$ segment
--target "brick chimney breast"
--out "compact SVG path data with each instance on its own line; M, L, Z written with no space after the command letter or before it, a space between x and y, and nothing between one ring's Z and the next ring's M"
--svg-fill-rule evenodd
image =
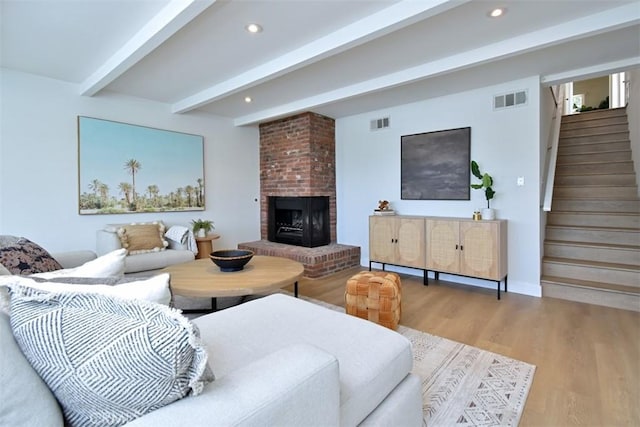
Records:
M311 112L307 112L290 117L259 125L260 137L260 175L261 197L261 239L267 239L268 203L268 196L329 196L330 225L331 241L336 242L336 190L335 167L335 123L334 119Z

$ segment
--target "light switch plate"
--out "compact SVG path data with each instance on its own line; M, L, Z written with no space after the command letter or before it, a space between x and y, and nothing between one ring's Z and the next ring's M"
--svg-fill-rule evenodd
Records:
M517 178L517 186L524 186L525 182L525 178L522 176L521 176Z

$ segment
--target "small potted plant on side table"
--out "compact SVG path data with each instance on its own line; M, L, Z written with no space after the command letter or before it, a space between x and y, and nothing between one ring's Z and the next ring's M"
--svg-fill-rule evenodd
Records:
M196 237L206 237L207 234L215 228L213 221L207 220L198 219L191 221L192 229Z

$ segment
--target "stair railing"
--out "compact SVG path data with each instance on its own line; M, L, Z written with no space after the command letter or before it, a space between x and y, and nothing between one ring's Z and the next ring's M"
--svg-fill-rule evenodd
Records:
M547 145L547 152L545 160L545 165L544 176L546 177L543 184L542 193L543 200L542 207L544 211L551 211L552 200L558 149L559 142L560 128L562 117L565 111L564 103L564 83L550 88L553 96L556 107L553 114L551 127Z

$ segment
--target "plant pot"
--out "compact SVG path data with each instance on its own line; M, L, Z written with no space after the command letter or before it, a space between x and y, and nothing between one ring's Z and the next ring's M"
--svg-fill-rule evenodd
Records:
M486 208L482 209L482 219L485 220L494 220L495 218L495 210L492 208Z
M206 231L203 229L198 229L196 236L201 238L206 237Z

